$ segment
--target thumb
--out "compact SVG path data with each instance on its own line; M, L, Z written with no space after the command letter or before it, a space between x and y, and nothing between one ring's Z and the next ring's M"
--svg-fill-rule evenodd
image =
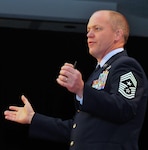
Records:
M29 103L28 99L23 95L21 97L22 102L25 104Z

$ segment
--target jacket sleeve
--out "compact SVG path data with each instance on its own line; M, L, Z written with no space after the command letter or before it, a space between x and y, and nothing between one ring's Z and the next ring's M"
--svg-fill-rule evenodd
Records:
M30 125L29 130L29 137L31 138L35 138L39 139L48 140L56 142L66 143L69 142L70 138L70 134L72 126L72 119L67 120L63 120L59 118L55 118L46 116L38 113L35 113L35 114Z

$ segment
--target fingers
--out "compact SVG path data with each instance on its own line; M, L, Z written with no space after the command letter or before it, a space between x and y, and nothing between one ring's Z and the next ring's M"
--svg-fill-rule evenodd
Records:
M67 87L68 79L71 75L72 77L73 72L72 74L73 70L73 65L69 63L65 63L61 68L61 70L60 70L58 78L56 79L57 83L64 87Z
M16 119L16 111L7 110L5 111L4 112L5 119L13 121L17 120ZM12 110L15 110L13 108L12 106Z
M74 65L70 63L66 63L62 66L65 66L74 67Z
M20 107L16 106L9 106L9 110L14 111L18 111ZM22 94L21 98L24 104L29 103L28 99L23 95Z
M68 76L62 75L60 74L58 77L59 80L65 82L69 81L68 80Z
M58 84L59 84L64 87L68 86L67 85L67 82L65 80L65 82L58 78L56 80Z
M23 95L22 94L21 99L24 104L29 103L28 99Z
M17 106L9 106L9 110L14 111L18 111L19 109L19 107Z
M64 76L68 76L69 74L73 74L74 70L75 69L73 64L67 63L66 63L61 67L60 74L66 75Z
M67 82L69 78L73 76L75 72L74 65L69 63L65 63L61 68L60 73L59 71L58 81L65 82L66 83Z
M16 113L17 112L13 111L6 110L4 113L6 119L7 119L10 118L8 119L15 117Z
M22 107L15 106L11 105L13 106L9 106L9 110L5 110L4 112L5 118L9 120L13 120L15 118L16 114ZM24 105L28 102L29 103L27 99L23 94L21 97L21 98L24 104Z

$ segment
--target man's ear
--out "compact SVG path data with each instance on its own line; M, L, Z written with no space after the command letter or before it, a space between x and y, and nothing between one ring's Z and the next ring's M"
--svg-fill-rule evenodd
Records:
M115 35L115 40L118 41L122 38L123 38L123 33L122 29L117 29Z

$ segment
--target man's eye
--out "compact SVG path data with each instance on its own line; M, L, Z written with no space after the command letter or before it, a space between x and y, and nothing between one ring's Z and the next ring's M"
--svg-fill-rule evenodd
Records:
M99 31L103 29L100 27L97 27L94 29Z

